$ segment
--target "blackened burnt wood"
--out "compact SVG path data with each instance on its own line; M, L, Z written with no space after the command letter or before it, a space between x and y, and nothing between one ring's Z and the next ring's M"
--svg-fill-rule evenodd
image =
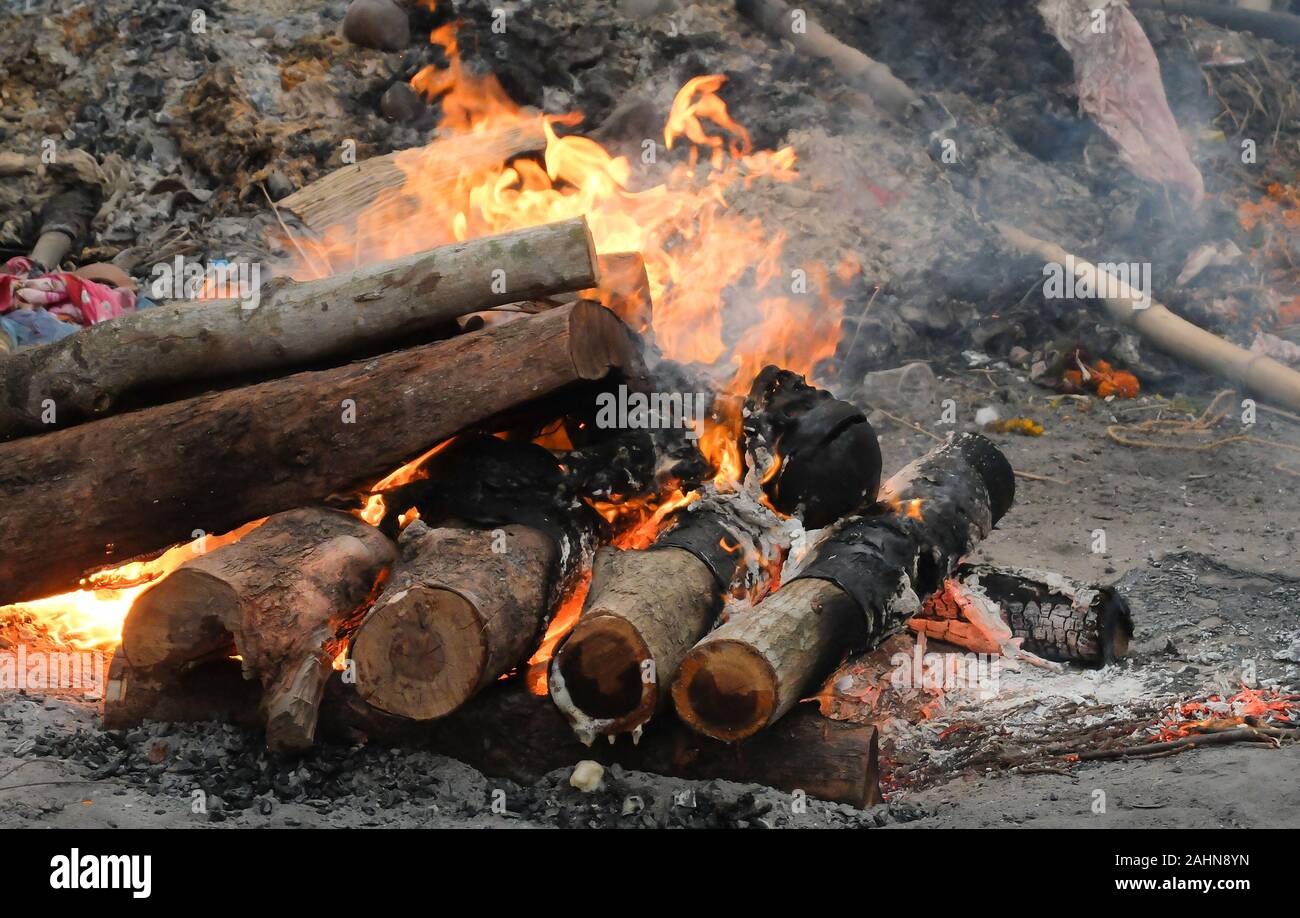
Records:
M602 741L589 748L579 741L549 699L529 694L520 678L495 682L458 711L435 721L421 722L390 716L367 704L341 674L335 673L328 683L321 709L319 736L323 739L425 748L462 760L488 775L531 785L556 768L571 767L584 759L693 780L720 779L771 786L788 791L801 790L811 797L861 807L880 802L877 735L875 727L825 719L812 705L803 705L769 730L733 745L699 736L670 715L651 723L637 745L624 738L611 745ZM125 730L148 720L191 722L218 719L252 727L256 698L248 693L251 684L240 679L237 662L220 661L160 680L154 672L133 670L117 654L111 667L107 692L110 700L119 696L131 703L106 705L106 727Z
M1023 638L1023 649L1048 660L1092 666L1102 666L1116 661L1126 655L1133 633L1133 624L1128 602L1112 587L1081 584L1054 572L981 564L962 564L954 574L966 587L979 590L1000 607L1002 616L1015 637Z
M798 516L807 530L819 529L875 499L880 485L881 459L877 436L862 410L850 403L833 397L830 392L807 384L803 376L769 364L755 377L745 403L742 446L747 457L763 451L778 464L764 475L763 487L774 507L784 513Z
M686 656L673 683L673 701L680 717L696 730L718 739L737 740L751 735L777 720L815 687L847 650L872 647L901 627L920 609L920 598L940 587L966 553L985 537L1010 506L1014 496L1014 475L1007 461L989 440L969 433L939 447L902 469L881 488L881 500L863 516L846 519L820 547L804 571L748 612L736 616L701 640Z
M332 494L365 488L435 444L513 407L617 370L640 381L644 371L631 333L609 310L588 302L580 302L471 334L329 370L309 372L112 417L49 434L0 444L0 545L0 604L35 598L75 588L82 574L192 538L193 531L225 532L249 520L318 501Z
M241 655L244 675L262 685L261 708L269 747L276 752L299 752L313 744L319 703L335 657L341 648L337 633L365 606L382 574L396 558L396 548L386 536L350 514L327 509L302 509L276 514L241 539L186 562L135 600L123 626L122 657L133 669L176 670L226 651Z
M460 316L512 302L594 286L599 278L593 244L584 219L579 218L450 245L317 280L273 282L257 301L225 300L171 303L89 327L57 342L20 351L0 366L0 439L50 430L114 412L124 395L152 402L167 401L167 387L180 383L239 380L256 374L277 373L426 336Z
M744 555L742 545L753 540L732 509L751 499L748 495L720 493L710 509L678 513L673 524L645 551L602 550L580 621L558 648L552 662L549 684L552 698L583 738L634 731L646 724L666 699L675 673L688 651L711 627ZM763 489L778 510L800 515L807 528L818 528L875 499L880 479L880 453L875 433L862 411L806 383L802 376L770 365L757 375L745 404L742 444L746 455L764 472Z

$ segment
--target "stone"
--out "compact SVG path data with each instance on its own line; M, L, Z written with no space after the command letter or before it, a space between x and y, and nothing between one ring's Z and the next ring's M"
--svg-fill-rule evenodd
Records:
M380 101L380 111L386 119L399 123L411 123L427 111L427 105L422 97L405 81L397 81L386 90Z
M862 390L864 400L870 405L887 411L902 412L913 417L930 417L937 408L938 382L929 364L917 361L892 369L868 373L863 379Z
M353 0L344 18L343 25L343 35L349 42L362 47L384 51L400 51L410 44L410 26L407 12L391 0Z

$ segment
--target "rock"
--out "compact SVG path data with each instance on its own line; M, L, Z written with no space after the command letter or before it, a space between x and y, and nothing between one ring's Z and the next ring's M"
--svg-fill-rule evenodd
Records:
M380 111L386 119L399 123L412 122L427 111L427 105L421 96L407 82L397 81L382 96L380 102Z
M407 12L391 0L353 0L344 18L343 35L349 41L359 46L384 51L399 51L410 43L410 27Z
M1023 368L1028 366L1031 358L1030 352L1026 349L1016 345L1009 350L1007 359L1012 365Z
M600 764L591 760L582 760L575 766L569 780L571 786L585 793L589 793L598 790L603 785L604 767Z
M975 421L976 425L982 428L999 420L1000 415L997 409L992 406L985 406L978 409L975 414Z

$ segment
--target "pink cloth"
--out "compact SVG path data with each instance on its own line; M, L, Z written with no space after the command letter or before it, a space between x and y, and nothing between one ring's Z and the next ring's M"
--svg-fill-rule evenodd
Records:
M1191 160L1166 97L1156 55L1137 18L1118 0L1040 0L1039 8L1048 26L1073 58L1079 104L1114 141L1124 162L1142 179L1176 188L1195 207L1205 196L1202 175Z
M0 273L0 315L16 308L43 308L61 319L83 325L96 324L134 310L137 297L133 291L117 289L64 272L28 276L34 267L28 258L12 258L4 265L5 273Z

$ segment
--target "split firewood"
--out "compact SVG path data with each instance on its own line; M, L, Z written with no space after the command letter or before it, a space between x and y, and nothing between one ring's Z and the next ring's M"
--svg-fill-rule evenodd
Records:
M277 205L294 213L310 228L321 233L336 225L348 225L382 194L400 190L411 174L417 174L432 194L441 186L452 186L461 176L499 167L513 156L544 148L546 140L542 117L502 125L493 129L438 138L426 146L393 152L339 168L279 201ZM391 223L384 223L386 232L395 229Z
M818 548L813 559L797 576L746 614L738 615L708 635L686 655L671 688L678 715L692 728L717 739L736 740L753 734L782 717L824 677L847 650L871 648L902 627L920 609L920 597L936 590L965 554L983 539L1011 506L1015 488L1014 474L1006 459L989 440L969 433L936 448L897 473L881 487L881 500L864 515L845 519Z
M802 376L770 365L756 376L744 406L742 448L758 486L731 493L706 490L704 499L677 513L668 527L647 550L601 549L580 621L556 650L548 680L552 697L587 743L597 736L639 731L667 699L673 677L685 655L714 622L739 571L754 577L763 560L780 563L769 544L783 523L757 499L766 498L777 510L798 516L806 529L820 528L875 498L880 479L880 454L875 432L860 409L806 383Z
M223 533L253 519L368 486L441 441L511 409L619 370L632 386L644 386L644 370L633 335L608 309L581 301L483 331L325 371L309 372L103 419L41 436L0 443L0 534L0 605L74 589L82 575L191 538L194 529Z
M1204 370L1241 383L1257 395L1293 411L1300 411L1300 373L1270 357L1253 353L1229 342L1183 319L1149 296L1135 290L1122 280L1104 271L1096 265L1072 255L1059 246L1032 236L1008 224L996 223L997 228L1007 242L1024 253L1037 256L1049 263L1073 267L1074 275L1091 290L1113 290L1117 295L1097 297L1114 320L1137 330L1140 335L1162 350Z
M280 373L380 347L420 342L465 314L509 303L597 285L598 271L591 235L582 217L451 245L318 280L274 283L265 301L233 299L172 303L91 326L58 342L19 351L0 368L0 439L62 427L118 411L128 396L137 404L168 400L171 385L238 381L259 374Z
M539 445L485 437L459 441L427 462L427 480L385 494L391 516L413 506L420 517L401 533L402 559L386 587L352 639L350 655L356 665L356 687L366 701L383 711L414 720L428 720L449 714L490 683L525 662L541 638L549 613L568 589L589 556L599 517L570 491L560 461Z
M132 668L174 670L216 654L240 654L245 678L257 680L262 686L261 707L269 747L276 752L298 752L313 745L319 702L341 644L337 636L347 621L355 617L371 596L378 578L397 557L393 544L376 529L345 512L321 509L301 509L274 515L242 539L186 562L135 600L123 626L122 655Z

